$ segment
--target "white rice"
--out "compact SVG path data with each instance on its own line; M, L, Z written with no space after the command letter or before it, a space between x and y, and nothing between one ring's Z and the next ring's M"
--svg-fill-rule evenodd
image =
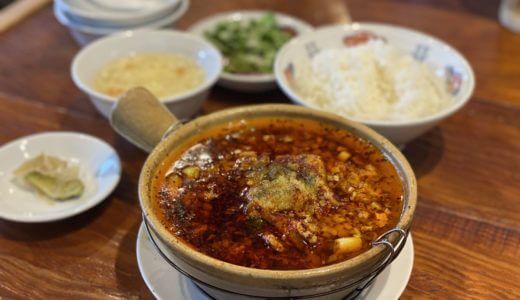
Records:
M411 120L433 114L445 108L453 101L446 88L442 77L436 76L430 67L413 59L410 55L404 54L392 46L377 40L362 45L346 48L325 50L318 53L307 65L296 67L295 78L296 89L305 100L325 110L352 117L367 120Z

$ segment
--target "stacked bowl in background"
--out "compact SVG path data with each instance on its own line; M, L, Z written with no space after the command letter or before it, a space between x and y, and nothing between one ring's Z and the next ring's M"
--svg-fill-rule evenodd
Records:
M86 0L82 1L72 0L54 0L54 12L56 17L61 24L68 27L74 39L81 45L85 45L100 37L121 31L145 29L156 29L174 26L175 22L179 20L185 13L189 6L189 0L163 0L135 1L129 0L125 1L111 0Z

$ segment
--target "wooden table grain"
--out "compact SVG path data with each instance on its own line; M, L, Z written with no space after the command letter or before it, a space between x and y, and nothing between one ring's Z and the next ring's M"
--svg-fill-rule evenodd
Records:
M316 26L348 20L346 4L354 21L383 22L406 26L429 33L451 44L466 56L474 68L477 80L475 94L466 107L426 134L409 144L404 151L418 177L419 199L413 228L415 260L412 276L402 298L428 297L439 299L520 299L520 37L501 27L497 21L498 1L441 0L379 1L224 0L214 1L192 0L192 5L178 27L183 29L199 19L221 11L252 8L271 9L295 15ZM0 298L46 298L102 299L111 298L152 298L138 271L135 253L136 235L141 219L136 190L139 172L146 155L114 133L107 122L72 83L69 72L70 62L79 49L67 32L53 17L51 7L47 7L0 36L0 144L31 133L53 130L79 131L97 136L114 146L124 163L121 183L108 199L93 209L78 216L58 222L34 225L0 221ZM203 109L203 113L244 104L270 102L289 102L280 91L257 94L242 94L215 87Z

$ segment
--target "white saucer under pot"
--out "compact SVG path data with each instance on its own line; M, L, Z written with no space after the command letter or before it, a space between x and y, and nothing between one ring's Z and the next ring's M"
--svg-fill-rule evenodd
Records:
M203 290L211 290L211 288L202 284L197 284L183 275L167 262L159 253L148 235L145 225L141 224L137 237L136 248L137 259L140 272L148 288L157 299L202 300L215 299ZM372 300L387 300L398 299L404 290L410 277L413 266L414 251L412 238L410 234L401 252L394 261L381 272L375 279L372 284L360 293L357 299ZM236 299L249 299L237 294ZM210 292L215 296L216 294L214 290ZM229 299L229 295L226 295L224 299ZM158 246L160 247L160 242L156 240ZM319 299L327 299L326 296Z

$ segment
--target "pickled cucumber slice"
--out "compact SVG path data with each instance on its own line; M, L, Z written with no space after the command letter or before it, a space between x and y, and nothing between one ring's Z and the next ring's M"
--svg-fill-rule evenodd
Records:
M74 179L63 181L61 181L51 176L45 175L35 171L28 173L24 178L26 182L48 197L57 200L65 200L80 196L84 191L84 186L80 179Z

